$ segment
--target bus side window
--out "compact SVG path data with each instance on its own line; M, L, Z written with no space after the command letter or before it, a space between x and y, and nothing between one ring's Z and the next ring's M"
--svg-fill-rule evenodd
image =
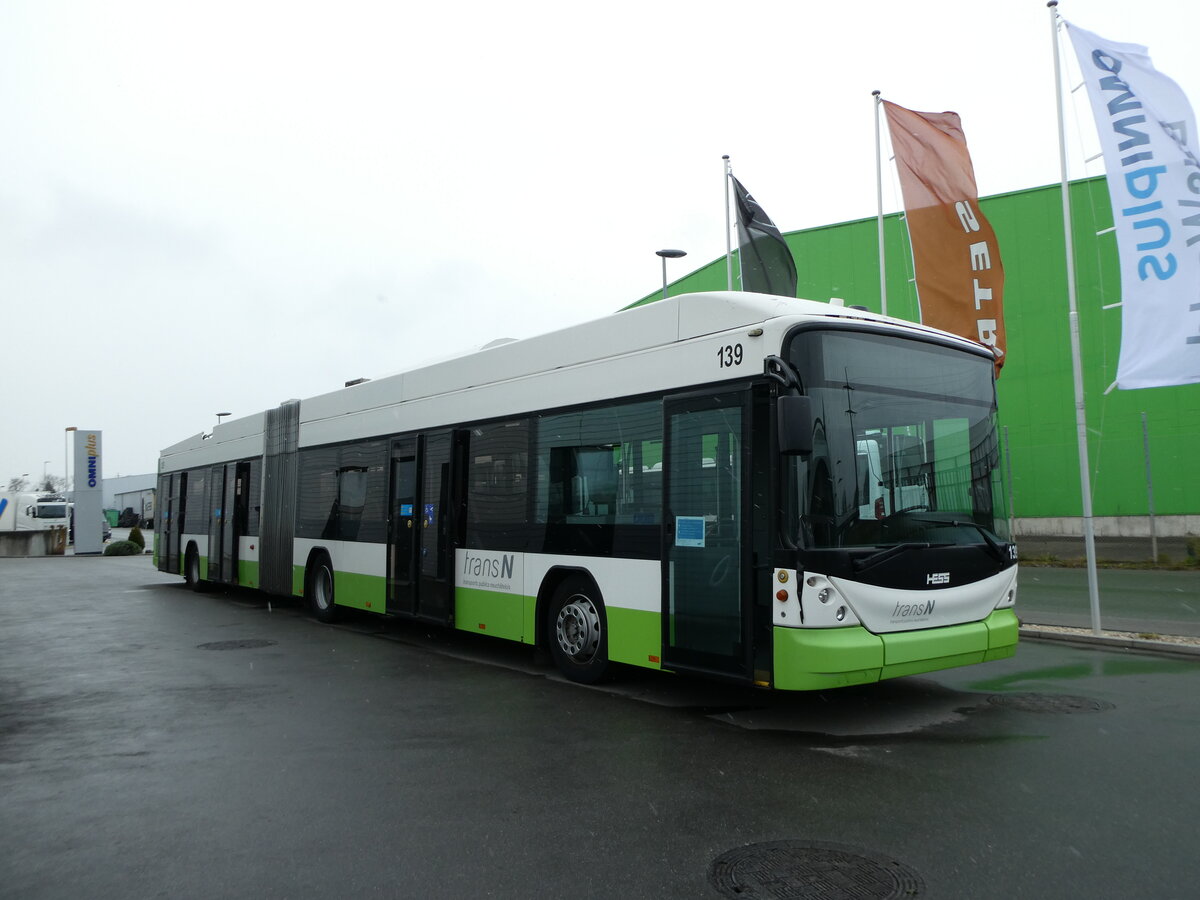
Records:
M656 552L658 536L629 528L657 525L661 518L662 488L662 406L660 401L643 401L544 416L537 420L536 482L534 486L533 509L536 523L567 526L611 526L616 529L609 537L613 547L628 546L621 541L633 541L639 554L652 546ZM556 546L576 540L565 532L556 532Z
M614 521L620 460L620 450L612 447L555 447L550 450L549 514L551 521L562 521L568 519L591 519L595 521Z
M528 518L528 480L530 427L529 420L521 419L475 427L471 430L467 480L467 520L468 542L484 546L519 546Z

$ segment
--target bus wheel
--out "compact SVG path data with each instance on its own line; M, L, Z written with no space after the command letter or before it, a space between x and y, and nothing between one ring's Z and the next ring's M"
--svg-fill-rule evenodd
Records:
M556 590L551 600L548 617L548 634L551 652L557 666L565 677L578 683L593 684L603 680L609 671L607 627L604 607L594 587L584 579L572 578L562 583Z
M186 552L184 571L185 583L194 591L203 593L207 584L201 580L199 558L195 545L189 545Z
M334 601L334 573L328 556L322 552L310 562L306 583L306 596L312 613L319 621L327 623L335 621L339 612Z

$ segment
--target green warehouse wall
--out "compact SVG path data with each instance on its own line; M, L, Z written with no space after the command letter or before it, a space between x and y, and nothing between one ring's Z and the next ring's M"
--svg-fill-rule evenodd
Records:
M1031 519L1073 519L1082 512L1070 344L1061 191L1056 185L982 198L979 204L996 231L1006 275L1004 307L1009 352L998 385L1001 420L1009 438L1014 512L1025 534L1041 531ZM1200 480L1194 474L1200 428L1200 385L1104 393L1115 380L1121 331L1120 308L1103 309L1120 301L1120 278L1113 232L1111 208L1103 177L1070 184L1083 372L1095 517L1146 517L1148 508L1141 413L1146 413L1150 436L1155 514L1159 516L1200 516ZM798 269L798 295L815 300L839 299L880 312L877 221L872 218L786 234ZM885 217L888 313L911 321L918 318L910 248L901 214ZM724 289L727 281L723 257L678 280L669 289L670 294ZM1135 533L1141 529L1101 523L1108 533ZM1195 530L1196 520L1178 520L1173 531ZM653 302L658 292L637 302Z

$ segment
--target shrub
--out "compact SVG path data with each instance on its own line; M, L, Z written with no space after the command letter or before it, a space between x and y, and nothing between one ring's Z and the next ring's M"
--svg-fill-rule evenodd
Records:
M135 525L132 528L128 536L128 541L137 544L143 551L145 548L145 539L139 527Z
M105 548L103 555L110 556L142 555L144 547L139 546L136 542L129 540L123 540L109 543Z

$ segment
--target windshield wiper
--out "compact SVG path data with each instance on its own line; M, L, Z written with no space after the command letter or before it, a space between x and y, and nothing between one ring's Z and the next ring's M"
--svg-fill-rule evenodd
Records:
M855 559L852 564L852 568L857 572L873 567L893 557L910 550L925 549L935 546L928 542L902 542L886 548L864 558Z
M1003 548L985 528L974 521L964 520L923 519L922 521L932 524L974 528L983 538L991 554L1000 562L1005 562L1006 558Z

